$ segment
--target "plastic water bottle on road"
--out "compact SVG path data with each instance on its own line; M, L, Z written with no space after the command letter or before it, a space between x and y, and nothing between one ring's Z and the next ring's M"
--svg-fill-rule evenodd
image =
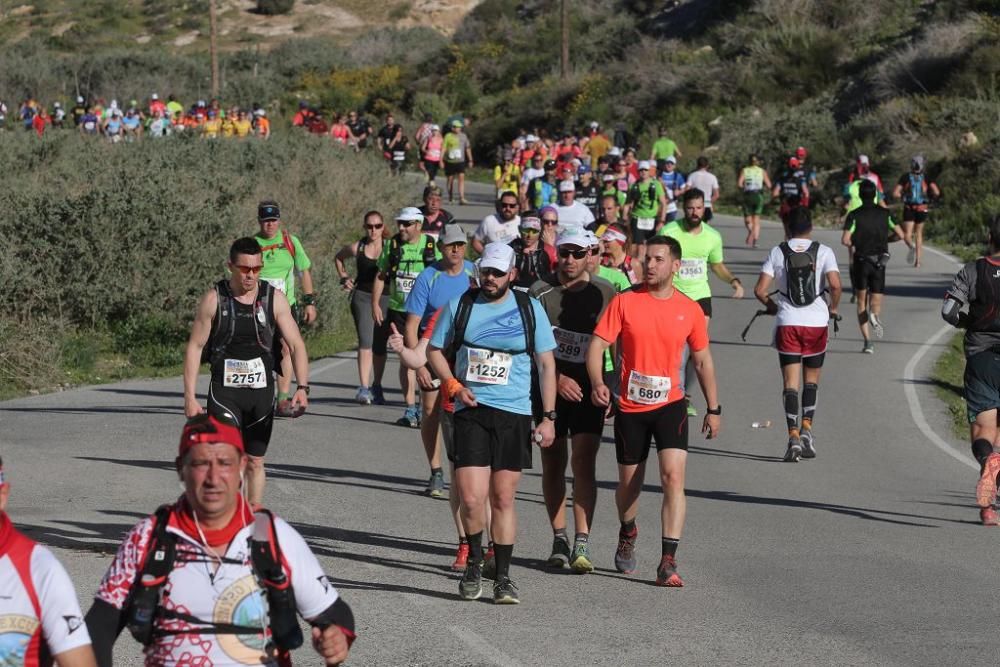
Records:
M771 428L772 423L769 419L764 421L755 421L751 424L751 428L756 429L762 429Z

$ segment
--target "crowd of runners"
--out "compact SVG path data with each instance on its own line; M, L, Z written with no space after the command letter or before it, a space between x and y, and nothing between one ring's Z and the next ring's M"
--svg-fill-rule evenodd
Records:
M677 171L678 146L662 132L647 156L607 138L594 122L583 142L572 134L553 140L526 133L498 152L495 207L469 234L444 207L444 197L466 199L461 176L473 159L463 119L453 118L436 159L421 161L428 176L421 203L386 216L375 208L364 215L358 237L338 251L334 262L357 329L358 404L386 405L384 374L390 349L397 356L404 409L396 424L418 430L428 469L426 495L448 499L457 544L452 569L461 573L457 595L468 600L482 597L486 580L497 605L521 601L510 567L517 538L516 491L539 450L543 497L553 538L546 564L586 575L602 558L590 549L595 514L597 456L605 427L612 427L618 478L614 499L619 526L613 566L625 575L638 572L639 498L652 445L663 493L659 530L661 551L651 577L658 586L682 587L677 558L686 518L685 481L690 431L718 438L723 414L709 332L713 311L713 275L741 300L745 287L724 262L723 234L711 224L720 186L704 156L687 176ZM183 494L136 525L126 536L84 617L67 576L50 552L17 533L6 514L0 514L0 573L13 584L20 611L30 618L22 651L53 654L61 666L111 665L114 642L125 627L144 647L149 665L174 665L194 656L219 664L287 664L288 653L305 642L296 616L309 622L313 647L331 665L345 660L355 635L353 615L298 532L265 509L266 456L275 417L299 418L309 409L309 364L300 328L317 318L310 259L300 240L285 229L278 201L259 202L256 235L237 239L228 250L228 274L203 293L184 354L184 424L175 463ZM805 147L796 147L773 180L756 154L739 173L748 247L757 248L764 202L778 200L785 240L763 253L753 293L763 308L754 316L775 316L773 341L782 378L781 398L787 429L783 458L788 462L817 458L816 414L831 321L838 326L843 285L833 249L814 239L809 187L817 187ZM919 267L930 201L942 194L917 154L890 194L904 205L900 222L893 218L882 183L861 154L845 190L842 243L850 249L849 278L866 355L885 329L881 316L890 243L900 240L910 249L908 262ZM976 492L983 525L1000 525L995 505L1000 467L997 422L1000 392L1000 216L989 221L989 252L959 272L941 308L944 319L966 330L966 391L973 452L982 469ZM400 131L391 116L375 140L390 162ZM195 392L202 363L212 373L207 396ZM315 127L317 116L304 105L293 125ZM11 490L0 471L0 511ZM449 181L445 189L434 181L442 161ZM441 128L426 119L432 139ZM344 143L361 143L352 129Z

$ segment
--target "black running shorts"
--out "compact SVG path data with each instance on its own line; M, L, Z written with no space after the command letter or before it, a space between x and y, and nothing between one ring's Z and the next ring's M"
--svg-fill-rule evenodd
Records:
M472 408L464 408L454 414L454 467L489 467L493 470L507 470L518 471L532 468L532 420L530 416L517 414L487 406L482 405Z
M219 382L211 381L208 398L208 413L214 416L225 416L234 421L240 426L243 435L245 451L250 456L263 457L267 451L272 432L275 396L274 384L262 389L230 388L225 387Z
M688 450L688 420L686 400L681 399L653 410L642 412L617 412L614 429L617 461L622 465L633 465L641 463L647 459L651 443L655 440L657 452L667 449Z
M440 410L440 426L442 438L448 460L454 464L455 462L455 433L454 412L442 409Z
M866 259L863 257L856 256L851 272L853 277L854 287L856 291L867 290L877 294L885 294L885 267L878 266L876 262Z
M561 396L557 396L556 406L557 418L555 424L555 437L560 438L582 434L589 434L599 436L603 433L605 408L595 406L591 401L591 390L589 385L582 386L584 397L580 402L565 401Z

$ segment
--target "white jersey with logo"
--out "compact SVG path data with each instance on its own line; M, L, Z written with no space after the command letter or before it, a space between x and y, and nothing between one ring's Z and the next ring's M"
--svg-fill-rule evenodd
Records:
M42 656L54 656L92 643L77 599L73 582L50 550L11 530L10 545L5 545L0 560L0 665L34 667L52 663L43 661Z
M587 206L575 200L570 206L555 205L558 212L558 220L561 227L585 227L594 222L595 219L593 214Z
M687 185L689 189L699 189L704 195L704 204L706 208L712 208L713 192L719 189L719 183L717 177L710 172L704 169L700 169L693 172L688 176Z
M202 664L218 667L234 667L240 665L278 665L264 654L266 620L264 595L252 570L248 543L253 531L253 523L240 530L229 544L221 566L216 570L217 561L197 542L170 522L167 530L178 537L174 567L162 590L164 608L195 617L203 621L263 628L255 633L243 635L184 632L199 629L198 625L185 620L173 619L159 620L154 630L167 630L175 634L157 635L151 645L144 650L146 667L179 667ZM338 592L327 579L316 558L300 535L283 520L275 517L275 528L285 570L291 581L299 614L308 620L316 617L338 600ZM151 516L129 530L102 582L95 597L121 610L124 606L138 569L144 558L152 534L153 520Z
M490 214L484 218L473 233L473 238L485 244L496 242L508 243L519 236L520 216L515 216L512 220L505 222L501 221L496 215Z
M785 270L785 259L779 245L772 249L761 267L761 272L774 278L774 288L780 292L773 297L778 306L778 312L776 318L776 326L828 327L829 322L829 311L826 301L819 295L811 305L799 307L794 306L785 295L787 291L787 280ZM833 250L824 244L820 244L817 253L816 276L816 294L820 295L826 285L826 274L830 272L840 272ZM792 238L788 241L789 247L796 252L804 252L812 243L811 239Z

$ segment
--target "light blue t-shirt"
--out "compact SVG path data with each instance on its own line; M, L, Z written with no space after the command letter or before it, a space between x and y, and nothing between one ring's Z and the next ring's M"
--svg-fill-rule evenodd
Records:
M467 291L470 285L470 278L475 275L475 265L471 262L465 259L463 271L457 275L452 276L443 271L439 262L428 267L419 274L405 302L405 312L422 316L419 329L422 332L431 316L439 309L453 299L459 297Z
M491 303L479 297L472 309L465 334L465 342L457 351L454 376L474 392L479 404L522 415L531 415L531 359L525 351L524 329L514 295L510 291L500 303ZM536 324L534 338L535 354L554 350L556 345L547 314L538 300L530 298ZM446 348L451 342L454 319L461 296L450 301L439 317L430 344L438 348ZM509 352L512 356L508 370L491 352ZM465 407L460 401L456 401L456 412ZM475 381L475 377L487 378L492 381Z

